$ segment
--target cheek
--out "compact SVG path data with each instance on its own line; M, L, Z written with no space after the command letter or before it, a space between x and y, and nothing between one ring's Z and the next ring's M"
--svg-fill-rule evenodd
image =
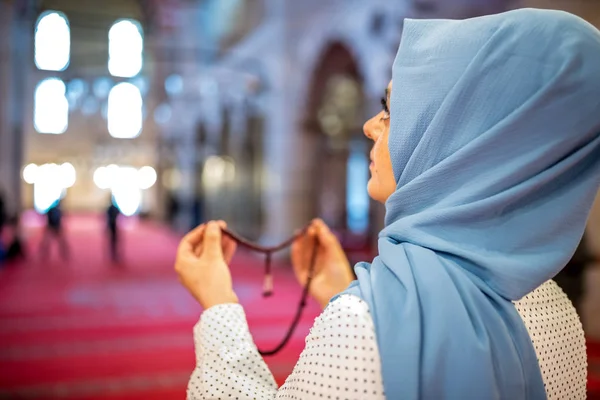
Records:
M385 162L385 150L383 145L383 141L380 136L375 142L374 147L374 158L375 164L379 167L382 162Z
M377 151L379 160L380 162L378 170L379 176L380 174L380 179L388 191L395 191L396 183L392 164L388 146L387 135L386 135L381 138L378 142L378 147Z
M387 170L390 163L390 159L389 150L388 150L386 137L382 135L374 144L374 152L375 162L378 168L379 172L383 172L383 170Z

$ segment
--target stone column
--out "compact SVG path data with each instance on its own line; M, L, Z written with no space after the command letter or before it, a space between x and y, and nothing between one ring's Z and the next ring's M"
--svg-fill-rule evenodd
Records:
M303 105L291 92L292 85L287 75L282 84L270 93L267 106L271 109L265 123L264 150L264 197L265 227L264 242L272 242L287 238L294 230L303 226L313 217L313 197L311 179L316 179L311 174L316 157L313 141L317 138L309 132L305 132L299 120L300 110L304 109Z
M194 120L193 115L186 115L190 110L184 106L174 106L178 113L172 116L179 119L178 123L172 126L173 132L175 139L175 153L177 169L179 170L181 179L179 187L177 191L177 197L179 204L179 211L176 217L176 227L181 231L186 231L192 228L194 216L194 201L196 182L196 156L195 129L193 124Z
M290 85L286 71L286 63L281 60L286 60L285 15L285 3L272 1L269 4L269 16L276 23L278 34L273 37L271 58L265 61L267 73L270 78L271 88L263 103L266 116L263 155L264 174L263 183L263 195L265 219L264 231L261 241L265 243L273 243L288 237L296 227L300 226L304 221L298 210L301 206L300 196L293 191L298 185L294 178L298 175L298 164L301 159L306 156L298 144L298 139L291 123L292 106L288 97Z
M12 195L6 192L14 191L14 187L12 175L14 175L11 154L13 134L9 120L10 116L10 78L12 55L10 42L12 38L11 32L12 18L13 12L9 3L4 1L0 3L0 36L7 39L0 41L0 192L6 196L7 206L11 209L15 200Z
M0 41L0 187L5 191L7 212L19 212L21 208L21 182L20 173L23 156L24 131L25 105L25 97L27 93L27 80L32 62L31 58L33 41L30 22L33 17L32 12L34 8L30 2L0 2L0 33L6 40Z

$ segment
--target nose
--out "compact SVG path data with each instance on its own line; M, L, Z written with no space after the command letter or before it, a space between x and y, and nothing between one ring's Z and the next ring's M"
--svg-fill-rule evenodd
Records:
M377 115L375 115L375 116L366 121L363 126L363 132L366 137L374 141L376 141L380 131L377 126Z

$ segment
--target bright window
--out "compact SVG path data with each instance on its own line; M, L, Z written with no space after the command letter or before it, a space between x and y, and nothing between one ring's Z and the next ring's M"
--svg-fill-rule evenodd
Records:
M139 23L133 20L121 20L113 24L109 31L109 55L108 68L111 75L121 77L133 77L139 73L142 67L143 61L143 38L142 29Z
M68 117L69 107L66 95L66 87L63 81L57 78L49 78L41 81L36 87L34 97L34 127L39 133L54 134L60 134L65 132L68 126Z
M137 137L140 133L142 128L142 112L143 100L139 89L131 83L124 82L114 86L110 91L108 97L108 109L107 114L108 126L108 130L111 136L125 139Z
M347 202L346 206L347 216L347 225L351 232L358 234L366 233L369 223L369 198L367 189L369 177L369 162L368 153L364 145L364 141L351 143L347 166Z
M50 11L41 15L37 22L35 32L35 63L38 69L54 71L61 71L67 68L70 58L70 29L68 20L64 14L54 11Z
M61 165L53 164L45 164L38 166L31 164L26 167L23 172L24 178L28 183L32 183L34 188L34 206L37 211L44 214L53 204L64 196L66 189L74 185L76 180L76 172L74 166L70 163L64 163Z

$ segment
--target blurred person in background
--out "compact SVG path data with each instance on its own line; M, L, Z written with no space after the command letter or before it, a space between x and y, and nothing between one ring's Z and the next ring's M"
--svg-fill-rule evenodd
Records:
M110 256L113 263L117 263L120 259L119 248L118 220L121 213L118 207L114 203L114 198L111 197L110 203L108 207L106 212L109 249Z
M24 241L21 228L20 219L18 215L15 215L11 218L10 218L7 225L11 228L11 233L10 240L7 241L6 252L6 261L11 262L24 261L26 257L24 246Z
M63 216L60 198L46 211L46 227L44 231L40 245L40 255L43 260L47 259L49 255L49 247L52 240L56 241L58 243L61 256L64 261L68 261L70 252L68 243L64 233L63 224Z
M166 200L167 208L166 206L167 219L172 227L175 226L177 216L180 210L179 200L175 192L169 190L167 193L167 202Z
M237 246L221 232L223 221L199 226L182 239L174 265L181 282L205 310L194 329L197 366L189 381L187 399L225 398L294 399L336 398L341 399L584 399L586 395L586 354L582 326L570 301L551 278L565 266L577 247L600 182L600 104L600 32L583 20L565 12L524 9L467 20L406 20L390 83L382 100L383 110L364 124L364 134L373 141L368 195L386 206L385 226L378 236L378 256L370 263L358 263L354 269L358 280L353 281L348 260L335 236L321 220L312 222L307 234L293 243L291 260L300 285L306 285L315 239L319 246L309 292L325 310L315 321L298 362L280 389L256 348L233 286L228 266Z

